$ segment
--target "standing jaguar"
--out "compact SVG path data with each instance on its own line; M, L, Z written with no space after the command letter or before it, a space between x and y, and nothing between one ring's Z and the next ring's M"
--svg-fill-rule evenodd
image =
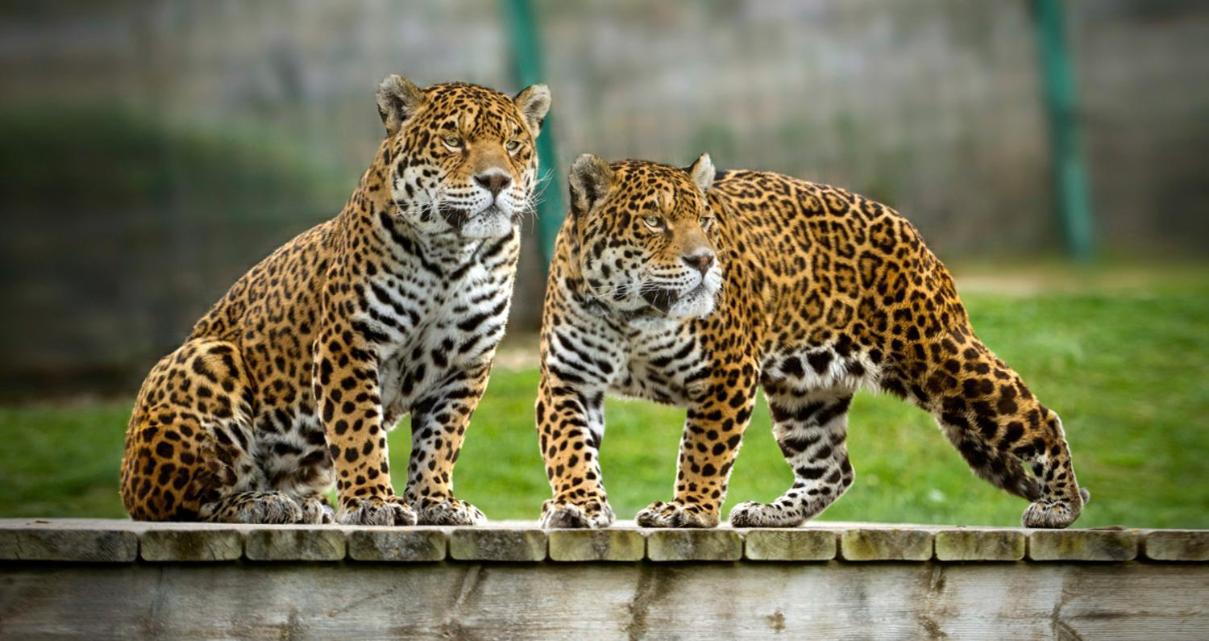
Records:
M820 513L852 485L854 474L846 449L847 415L853 393L861 388L887 391L931 412L978 477L1032 502L1023 514L1024 526L1066 527L1078 517L1088 496L1077 483L1061 420L1026 388L1019 376L977 339L949 274L908 221L888 207L840 189L761 171L716 172L707 154L684 169L639 160L611 163L587 154L575 161L570 173L571 210L558 235L542 320L541 372L535 419L553 497L543 505L543 527L605 527L614 520L602 481L599 453L605 427L603 403L606 393L642 398L687 408L673 501L655 502L637 514L637 523L647 527L711 527L717 525L730 473L760 387L768 399L776 441L795 476L794 484L772 503L742 502L731 511L730 522L739 527L793 527Z
M512 98L483 87L455 82L423 88L393 74L380 84L376 103L387 134L340 215L297 236L249 271L198 321L182 346L155 365L141 388L128 426L120 492L129 515L140 520L193 520L261 523L330 522L377 525L476 524L485 520L479 509L453 497L452 473L470 418L486 386L495 349L504 332L519 252L519 219L532 205L537 172L535 141L551 100L545 85L532 85ZM412 448L405 494L393 492L385 435L407 412L411 414ZM335 515L323 496L335 481L340 509Z

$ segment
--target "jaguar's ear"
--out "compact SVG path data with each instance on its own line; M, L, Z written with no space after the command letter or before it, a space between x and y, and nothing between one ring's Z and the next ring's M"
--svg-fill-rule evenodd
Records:
M524 118L534 138L538 136L544 119L549 109L551 102L550 92L547 86L543 84L534 84L521 91L513 98L514 102Z
M704 194L712 185L715 178L716 170L708 153L703 153L691 166L686 169L693 181L700 189Z
M606 196L612 184L613 177L612 171L607 162L592 154L582 154L572 165L569 175L569 190L572 216L584 216Z
M401 128L404 122L414 114L424 102L424 95L422 90L409 80L398 75L390 75L381 82L377 91L377 105L380 116L389 136L394 136Z

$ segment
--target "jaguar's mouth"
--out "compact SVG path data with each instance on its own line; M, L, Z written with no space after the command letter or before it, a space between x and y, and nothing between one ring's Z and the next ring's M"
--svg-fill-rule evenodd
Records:
M487 219L493 216L504 216L505 212L494 203L482 209L474 212L463 208L442 205L439 210L443 218L452 228L460 230L470 221L479 218ZM515 216L511 217L516 220Z
M686 292L678 292L669 288L645 288L641 293L642 298L652 307L666 315L672 307L678 301L695 297L706 293L706 286L704 281Z

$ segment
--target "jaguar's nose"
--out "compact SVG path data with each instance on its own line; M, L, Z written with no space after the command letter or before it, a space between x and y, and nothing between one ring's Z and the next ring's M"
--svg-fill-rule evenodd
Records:
M682 256L682 260L688 265L705 274L713 264L715 260L715 255L711 252L702 252L691 255Z
M476 183L488 190L493 197L497 195L511 184L512 178L505 172L498 170L493 170L475 175L474 179Z

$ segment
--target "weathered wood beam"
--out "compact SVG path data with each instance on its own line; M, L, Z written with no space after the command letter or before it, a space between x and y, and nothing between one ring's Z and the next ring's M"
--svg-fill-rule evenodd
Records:
M136 523L127 521L0 520L0 639L286 638L619 639L663 638L726 639L798 638L1111 639L1204 639L1209 623L1209 530L1069 530L1057 532L1014 529L819 523L803 528L768 530L646 530L627 524L606 531L541 531L531 523L503 523L484 528L370 528Z

